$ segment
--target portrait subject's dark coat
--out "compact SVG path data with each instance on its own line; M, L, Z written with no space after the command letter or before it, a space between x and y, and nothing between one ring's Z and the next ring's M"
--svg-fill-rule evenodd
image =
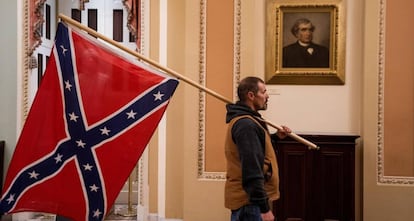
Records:
M282 67L285 68L329 68L329 49L323 46L312 43L307 47L302 46L297 42L287 46L283 48Z

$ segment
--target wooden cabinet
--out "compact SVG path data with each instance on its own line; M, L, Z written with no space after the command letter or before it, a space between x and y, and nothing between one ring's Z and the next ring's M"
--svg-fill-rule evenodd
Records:
M360 136L352 135L299 135L318 145L320 150L310 150L305 146L289 138L278 141L276 149L279 167L280 177L280 186L281 198L274 203L273 211L277 217L277 221L351 221L355 220L355 145L356 139Z

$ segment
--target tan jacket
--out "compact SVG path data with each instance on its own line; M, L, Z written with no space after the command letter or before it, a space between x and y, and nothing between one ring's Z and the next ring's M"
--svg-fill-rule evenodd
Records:
M246 115L244 116L236 117L229 122L225 145L225 153L227 161L227 171L225 189L225 207L234 210L243 206L249 204L249 198L242 186L242 174L239 155L237 147L232 138L231 130L235 122L240 119L245 117L250 118L260 126L265 132L265 153L263 169L263 173L266 178L265 179L264 188L268 196L270 202L276 200L280 197L279 186L279 177L277 160L271 141L269 132L261 126L259 122L251 116Z

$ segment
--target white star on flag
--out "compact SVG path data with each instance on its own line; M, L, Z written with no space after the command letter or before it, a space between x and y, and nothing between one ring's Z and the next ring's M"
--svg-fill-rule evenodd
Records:
M40 173L36 173L33 169L33 171L29 173L31 179L32 178L37 179L39 174Z
M138 113L134 112L133 111L132 109L131 111L126 114L128 115L127 119L131 119L129 118L135 119L135 115Z
M162 100L162 98L164 95L165 94L161 94L159 90L156 94L153 94L155 98L154 97L154 101L158 100Z
M56 161L56 163L58 163L62 161L62 159L63 155L59 154L54 158Z
M103 213L98 210L100 209L98 209L94 211L94 213L93 217L98 217Z
M106 128L108 127L103 127L105 128L100 129L102 136L104 134L108 136L109 136L109 132L111 131Z
M69 114L71 122L72 121L73 121L77 122L77 118L78 118L80 117L74 114L76 113L73 112Z
M65 89L69 90L70 91L71 91L72 85L68 82L70 81L65 81Z
M60 47L62 50L63 55L66 56L66 54L64 53L66 53L68 49L67 49L62 45L60 45Z
M87 143L85 143L81 140L77 140L79 141L76 141L78 147L80 147L84 148L86 144Z
M91 171L93 167L93 166L88 163L88 164L83 165L85 171L86 170Z
M14 194L10 194L9 198L6 199L8 200L6 200L8 203L9 204L14 201Z
M96 192L98 192L96 191L100 188L98 187L94 184L91 186L89 186L91 190L91 191Z

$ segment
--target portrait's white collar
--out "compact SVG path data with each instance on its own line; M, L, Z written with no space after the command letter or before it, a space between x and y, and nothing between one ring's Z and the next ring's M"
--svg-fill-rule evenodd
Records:
M311 44L309 43L304 43L300 41L298 41L299 44L304 47L307 47Z

